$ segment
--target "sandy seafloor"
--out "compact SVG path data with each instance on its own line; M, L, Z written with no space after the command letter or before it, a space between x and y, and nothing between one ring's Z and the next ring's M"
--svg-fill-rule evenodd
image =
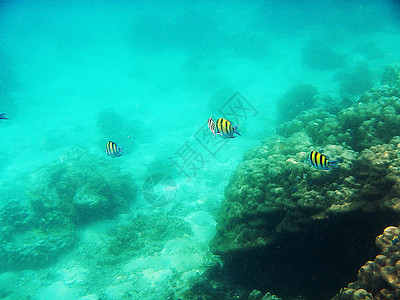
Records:
M99 126L99 116L107 109L134 128L132 136L127 137L126 155L110 160L124 171L132 174L139 190L128 211L111 220L98 221L77 229L78 241L74 248L53 264L42 269L10 271L0 274L0 297L7 299L145 299L178 298L181 292L189 288L191 282L201 277L207 265L219 259L209 251L208 244L215 231L215 217L224 196L224 189L244 152L274 133L277 124L276 103L290 87L304 83L312 84L323 94L338 97L339 84L333 78L338 69L321 70L307 66L302 60L302 49L308 40L317 40L346 57L346 66L338 70L351 69L360 64L367 64L377 85L385 65L400 61L400 10L394 1L380 1L377 5L367 1L354 1L349 4L339 4L335 1L306 1L300 4L295 1L65 1L4 1L0 6L0 113L6 113L9 119L0 123L0 203L4 204L11 199L25 200L29 176L39 168L50 164L72 146L82 147L91 153L105 156L105 140L110 139ZM110 229L139 215L147 215L156 219L159 212L178 217L190 223L194 234L169 239L161 252L135 257L115 266L99 267L92 258L102 246ZM257 111L242 121L242 136L230 140L214 158L192 138L210 116L219 117L222 96L238 91ZM170 171L176 183L176 194L168 202L155 206L148 203L143 197L141 189L144 180L151 174ZM205 157L206 161L189 180L184 174L170 167L169 160L187 142ZM110 128L105 131L117 133L121 128L102 119ZM369 56L359 49L376 49L377 56Z

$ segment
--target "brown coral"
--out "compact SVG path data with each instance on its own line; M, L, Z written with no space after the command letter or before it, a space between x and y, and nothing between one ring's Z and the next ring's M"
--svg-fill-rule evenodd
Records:
M400 232L400 228L391 226L385 229L383 233L377 237L375 242L377 247L381 250L381 254L377 256L374 261L369 261L359 270L357 281L349 284L347 288L343 288L336 296L331 298L336 300L341 299L399 299L400 295L400 247L398 239ZM362 292L370 298L360 298L356 292L361 290L365 292Z

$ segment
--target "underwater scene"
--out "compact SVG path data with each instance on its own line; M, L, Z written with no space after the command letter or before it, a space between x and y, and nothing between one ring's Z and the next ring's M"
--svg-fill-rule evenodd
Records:
M98 300L130 299L151 300L227 300L400 299L400 4L395 1L293 1L246 1L242 0L200 1L34 1L23 0L0 2L0 299L60 300L67 299Z

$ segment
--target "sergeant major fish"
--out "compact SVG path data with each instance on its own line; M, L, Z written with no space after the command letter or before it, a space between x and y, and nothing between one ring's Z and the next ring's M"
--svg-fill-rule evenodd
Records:
M118 147L115 142L109 141L108 140L106 147L106 152L110 157L115 158L120 156L124 154L125 154L123 150L124 147Z
M305 163L309 163L310 164L314 167L318 169L326 170L330 170L334 168L338 168L338 161L336 160L332 161L328 160L328 157L316 151L311 151L307 156Z
M217 132L215 133L219 135L223 138L234 138L237 136L233 134L236 134L240 136L242 135L237 131L239 125L233 126L231 122L223 118L219 118L216 122L216 126Z
M0 113L0 119L6 120L9 118L5 117L5 113Z

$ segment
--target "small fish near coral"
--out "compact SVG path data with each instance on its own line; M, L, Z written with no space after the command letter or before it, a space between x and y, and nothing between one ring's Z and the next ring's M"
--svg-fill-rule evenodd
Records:
M311 151L307 156L305 163L309 163L310 164L314 167L318 169L325 170L332 170L330 169L338 168L338 161L336 160L331 160L326 156L316 151Z
M117 144L111 141L108 141L106 147L106 152L110 157L115 158L120 156L124 154L125 154L124 149L123 151L124 146L120 147L117 146Z
M7 120L9 119L6 117L5 118L5 113L0 113L0 119Z
M237 131L239 125L233 126L231 122L223 118L219 118L216 122L211 118L209 118L207 123L210 130L213 134L214 136L218 135L225 139L230 138L234 138L236 137L235 133L236 134L240 136L242 135Z

